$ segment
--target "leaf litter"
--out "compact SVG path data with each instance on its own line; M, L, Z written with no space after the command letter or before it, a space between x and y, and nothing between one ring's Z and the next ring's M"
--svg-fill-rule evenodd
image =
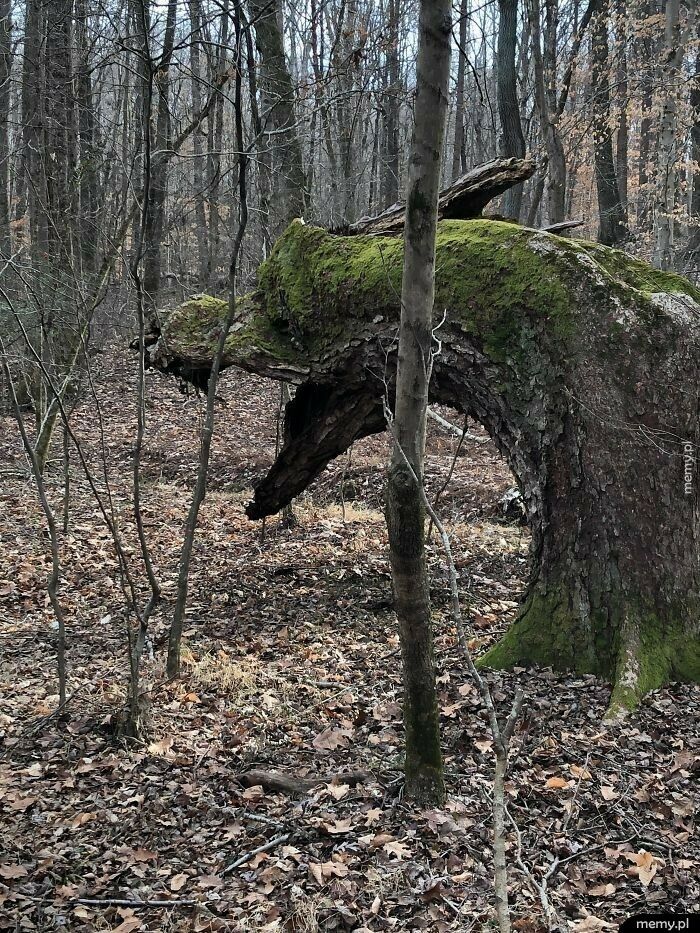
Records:
M0 544L1 693L0 722L0 929L154 931L472 930L492 921L490 794L493 750L484 714L467 676L449 620L442 554L433 542L430 553L448 801L442 810L420 810L402 799L401 677L381 503L386 437L367 438L331 466L296 504L297 525L249 523L243 510L251 486L274 458L278 387L255 377L229 372L224 379L209 484L193 560L181 679L166 681L163 640L175 594L178 553L196 464L200 401L179 394L174 382L151 372L149 379L149 435L144 457L144 518L165 598L153 622L153 654L143 664L148 706L144 743L126 744L114 732L115 713L124 702L127 671L123 598L109 535L75 465L71 471L71 524L62 544L62 599L68 625L69 703L65 716L56 716L53 621L45 590L49 552L35 495L27 481L2 477ZM696 829L700 687L677 684L653 693L626 724L602 728L610 688L593 677L517 671L487 675L504 708L520 682L527 698L507 786L510 811L519 828L521 857L538 880L559 860L547 886L552 904L572 932L604 931L635 911L700 910L700 855ZM465 449L440 505L449 522L475 650L487 649L512 620L528 576L527 533L500 520L500 498L513 481L491 444ZM111 494L127 548L136 565L138 554L129 493L135 398L132 359L114 348L96 358L95 382L104 419ZM515 865L516 833L509 840L511 893L516 930L543 930L539 899ZM437 492L449 470L455 443L431 427L428 453L429 491ZM88 399L75 411L74 424L97 475L102 441ZM297 794L241 780L250 771L288 776L298 782ZM0 446L6 463L23 468L11 418L4 418ZM53 502L61 502L59 465L48 476ZM343 775L366 775L348 784Z

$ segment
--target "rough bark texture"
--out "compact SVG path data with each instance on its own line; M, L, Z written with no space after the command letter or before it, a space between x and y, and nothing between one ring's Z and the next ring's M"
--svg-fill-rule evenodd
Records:
M420 11L414 125L409 158L394 420L394 443L387 476L386 509L390 559L401 650L404 694L403 713L405 732L405 775L407 796L428 805L442 805L445 793L440 740L439 714L433 651L432 624L425 542L425 514L422 489L425 454L426 417L431 370L436 243L441 157L444 141L450 60L451 0L421 0Z
M526 150L522 128L517 90L516 55L518 14L518 0L499 0L499 20L497 57L498 75L498 108L501 125L501 151L503 156L510 157L524 158ZM522 183L512 187L505 195L503 207L504 216L519 220L522 205L523 187Z
M12 60L11 27L11 0L0 0L0 260L11 255L10 205L9 192L10 145L9 134L10 99L10 76Z
M455 92L455 108L454 131L452 150L452 159L451 178L454 183L466 170L466 151L464 133L465 74L466 70L469 13L469 0L461 0L459 19L459 41L457 53L458 59L457 77ZM518 155L522 157L526 154L522 152L504 153L508 155Z
M531 177L535 170L535 162L531 159L506 158L493 160L471 169L441 193L438 206L439 219L466 219L479 217L487 204L514 185ZM405 218L405 205L396 204L375 217L365 217L339 231L348 235L365 234L388 236L403 234Z
M697 270L700 266L700 52L698 52L695 61L695 74L690 96L690 103L693 113L693 121L691 129L691 159L695 167L692 176L692 192L690 206L691 223L687 251L687 259L691 270ZM697 25L698 36L700 37L700 19Z
M261 57L262 120L266 143L273 156L273 177L278 187L277 192L278 202L274 220L270 225L273 238L295 217L302 217L305 211L305 177L303 167L301 147L297 134L294 107L295 93L286 60L282 33L278 17L280 6L278 0L249 0L248 6L255 25L256 44Z
M431 402L448 404L482 422L517 476L532 533L532 578L518 622L484 660L494 666L538 663L606 676L614 681L613 709L634 705L640 696L672 677L700 680L700 528L699 475L700 292L681 277L662 272L602 245L564 239L493 220L442 221L438 228L435 306L447 312L430 388ZM260 271L258 289L245 300L226 346L225 363L300 385L298 417L277 462L257 489L247 514L256 518L276 512L358 437L382 430L380 399L394 372L403 248L400 238L334 236L296 222L289 227ZM193 379L206 378L224 305L213 298L201 298L185 304L170 317L152 355L155 364Z
M680 70L683 58L682 38L680 28L680 0L666 0L665 7L666 28L665 32L666 58L663 75L665 91L659 123L659 130L655 226L656 230L653 259L654 265L663 270L672 269L674 259L674 216L676 189L676 131Z
M608 16L609 12L608 3L603 3L599 14L595 17L592 38L593 73L592 78L593 97L595 170L598 200L599 224L598 241L612 247L626 240L628 233L623 206L619 191L617 174L613 154L613 146L610 113Z

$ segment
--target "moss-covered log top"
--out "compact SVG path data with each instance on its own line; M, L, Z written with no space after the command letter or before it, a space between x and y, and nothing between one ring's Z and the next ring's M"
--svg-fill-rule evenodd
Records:
M597 292L595 326L606 326L611 335L629 330L648 330L651 341L661 317L682 313L678 302L663 302L661 295L684 295L700 303L700 292L682 277L655 270L621 252L580 240L566 239L503 222L481 219L465 221L443 220L438 226L436 276L436 320L445 317L475 339L488 357L499 362L521 344L521 333L535 324L564 339L591 325L591 301L581 302L579 297ZM279 240L267 261L260 268L256 290L240 300L237 318L227 342L225 364L260 369L265 358L270 373L295 380L323 366L339 346L393 333L399 314L403 250L402 238L367 236L340 237L295 220ZM167 316L155 355L159 365L176 369L178 360L186 361L187 368L208 367L227 302L207 296L196 296Z

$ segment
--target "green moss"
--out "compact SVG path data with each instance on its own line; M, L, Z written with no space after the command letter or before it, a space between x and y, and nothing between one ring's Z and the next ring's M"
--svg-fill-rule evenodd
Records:
M529 597L518 619L499 642L478 660L478 667L509 669L515 666L550 666L558 670L593 674L610 679L614 685L608 716L614 717L621 711L635 708L645 694L674 679L700 683L700 634L692 634L681 620L694 617L687 607L678 607L665 612L663 619L654 607L646 603L619 600L593 612L589 620L584 621L575 608L575 600L562 586L544 593L536 592Z
M681 277L658 271L615 250L595 244L549 236L506 222L481 219L439 222L437 238L435 318L445 313L480 343L496 362L514 358L526 371L539 364L531 349L543 333L563 342L589 321L576 305L582 288L600 288L602 317L610 325L611 337L623 337L628 325L616 319L609 295L634 293L635 305L653 323L664 315L647 300L653 292L686 293L700 302L700 292ZM301 364L346 340L361 339L371 331L392 332L398 322L403 264L403 242L400 237L338 236L295 220L280 238L267 261L259 268L258 289L241 301L251 312L247 325L233 332L226 347L234 356L256 347L279 357L281 362L294 361ZM185 357L204 353L213 346L227 302L201 295L183 305L167 322L166 337ZM602 284L596 285L577 258L584 255L595 262Z
M676 273L657 270L648 263L634 258L623 251L606 247L596 243L580 240L564 241L565 247L579 253L584 253L594 260L609 281L634 291L647 298L654 294L662 293L671 294L685 294L700 303L700 290L689 281Z
M572 595L562 586L550 588L546 593L535 591L530 594L518 618L501 640L479 659L478 666L499 669L509 669L516 665L529 666L550 666L558 670L570 670L580 673L610 674L614 668L610 645L596 644L596 624L586 625L574 610Z
M654 607L643 605L629 610L620 633L619 658L615 674L613 691L607 717L614 718L622 712L636 708L646 694L673 680L700 683L700 634L692 634L680 620L688 612L680 610L669 619L661 619Z
M280 239L259 273L259 287L265 297L267 314L278 327L285 326L304 345L315 351L345 336L350 337L377 317L396 322L399 314L403 260L403 241L395 237L337 237L295 221ZM573 329L569 294L563 272L555 257L543 257L530 248L531 232L508 223L485 220L441 222L438 226L436 274L436 317L446 310L451 318L459 320L467 331L481 338L488 353L501 359L510 345L517 345L523 324L532 318L551 323L554 332L565 335Z

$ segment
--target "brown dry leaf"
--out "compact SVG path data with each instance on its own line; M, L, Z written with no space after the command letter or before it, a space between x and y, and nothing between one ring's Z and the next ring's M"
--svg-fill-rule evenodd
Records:
M377 848L391 842L395 841L396 837L389 833L381 833L376 835L370 840L369 844L371 848Z
M216 875L202 875L197 880L197 884L200 888L207 889L221 887L223 883L222 879Z
M138 848L133 851L131 857L135 862L145 862L157 859L157 854L150 850L143 848Z
M332 877L344 878L348 874L349 868L344 863L336 861L322 862L322 876L326 881Z
M187 704L197 704L201 702L200 698L197 694L193 692L189 692L182 698L181 702Z
M380 808L372 808L367 811L366 816L366 825L372 825L378 822L380 818L383 814L383 810Z
M383 848L386 853L390 855L394 855L399 859L410 857L412 853L410 849L404 844L398 841L385 843Z
M549 789L563 789L569 787L569 782L561 777L550 777L546 782L545 787Z
M170 883L170 889L175 892L180 891L187 881L187 875L183 873L179 873L171 878Z
M312 742L313 747L319 750L334 750L340 747L347 747L350 742L350 738L352 734L349 730L327 727L314 738Z
M617 798L618 795L614 788L608 785L601 785L600 791L602 796L605 801L609 802Z
M174 736L167 736L157 742L151 743L148 747L148 752L153 755L166 755L170 750L174 742Z
M574 933L598 933L603 930L616 928L617 930L618 925L594 916L590 915L581 920L570 921L570 925Z
M141 919L137 917L131 917L126 919L117 927L112 930L112 933L131 933L131 931L140 929L142 925Z
M329 834L340 834L348 832L352 827L352 818L347 818L349 819L337 820L332 823L324 823L323 826Z
M580 767L574 764L570 765L570 771L573 777L577 779L584 780L590 780L592 777L591 773L588 769Z
M331 784L326 785L328 793L336 800L343 799L349 793L350 787L348 784Z
M9 864L5 865L0 865L0 877L9 880L22 878L28 875L27 869L20 865Z
M27 796L29 797L17 797L10 801L9 805L12 810L25 811L37 801L36 797Z
M611 883L596 885L598 886L588 889L588 894L592 896L605 897L613 895L617 891L616 886Z
M323 868L322 864L318 863L310 863L308 867L309 872L319 885L323 885L324 882L323 877Z
M649 851L642 850L638 853L624 853L625 858L634 863L629 869L629 873L638 875L640 881L644 887L648 887L650 883L657 871L660 860L656 858Z
M73 915L81 919L89 919L93 916L89 909L83 905L77 905L73 911Z
M71 825L74 827L78 827L83 825L93 820L97 817L97 812L92 811L78 814L73 820Z

